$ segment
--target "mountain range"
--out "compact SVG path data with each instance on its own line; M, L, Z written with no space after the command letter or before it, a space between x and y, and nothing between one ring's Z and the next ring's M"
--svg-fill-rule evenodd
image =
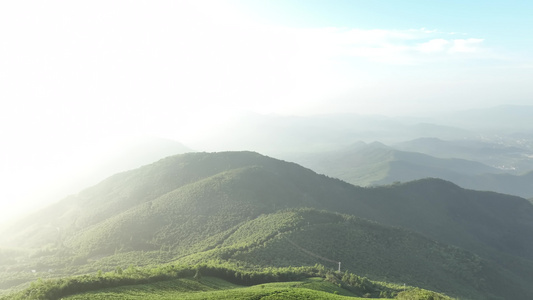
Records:
M96 185L64 199L2 231L3 275L0 279L0 287L7 288L31 280L35 272L44 276L64 276L137 265L173 263L188 264L203 262L229 262L249 268L281 267L323 264L335 269L339 261L348 270L371 279L413 285L467 299L527 299L533 292L530 282L533 278L533 241L527 238L533 234L533 204L523 198L495 193L467 190L442 179L424 179L401 184L376 187L359 187L340 180L316 173L299 165L250 152L221 152L217 153L191 153L168 157L137 169L116 174ZM481 170L487 166L475 164Z
M515 141L511 141L511 137L507 137L504 141L486 141L479 139L445 140L434 138L421 138L390 145L395 149L403 151L422 153L428 155L438 158L457 158L479 162L492 167L497 168L513 175L520 175L533 170L533 150L527 139L517 137Z
M488 147L493 144L470 141L451 142L434 139L420 139L409 142L405 142L397 146L388 146L378 142L368 143L358 142L349 147L335 151L326 151L317 153L297 154L286 155L285 158L312 169L319 173L338 178L355 185L366 186L389 184L396 182L406 182L426 178L438 178L453 182L461 187L483 191L492 191L529 198L533 196L533 171L515 175L519 170L533 170L533 160L528 156L530 152L526 149L512 148L501 146ZM495 163L491 166L483 163L490 159ZM441 154L439 158L425 153ZM509 173L509 168L514 168L513 173ZM398 148L411 150L413 151L398 150Z
M371 142L376 141L391 145L421 138L435 138L446 141L477 140L493 143L501 143L508 146L516 145L522 147L525 141L531 151L533 136L533 123L530 117L533 113L533 106L509 106L450 112L438 112L421 116L390 116L343 113L306 116L296 116L249 114L233 119L230 123L213 128L200 139L182 141L192 148L212 151L248 149L277 157L281 154L290 153L310 153L336 150L342 147L347 147L357 141Z

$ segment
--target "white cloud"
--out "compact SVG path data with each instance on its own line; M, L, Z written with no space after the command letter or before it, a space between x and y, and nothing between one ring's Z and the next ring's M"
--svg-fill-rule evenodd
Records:
M453 53L472 53L479 52L480 50L480 45L483 41L483 39L470 38L468 39L459 39L453 40L453 45L448 52Z
M349 110L355 97L360 104L357 109L373 106L376 112L384 107L393 110L398 109L391 102L412 101L414 93L419 93L421 82L432 79L444 90L454 90L453 84L458 76L478 79L480 75L474 72L468 77L457 69L467 59L492 58L497 57L485 48L483 40L460 33L445 33L424 28L404 30L344 28L292 28L260 25L225 1L96 1L90 2L69 1L33 1L31 6L19 1L0 1L0 127L4 129L1 144L4 153L3 170L20 170L30 174L34 164L37 170L45 157L55 157L54 163L45 163L37 174L50 174L61 162L65 153L78 152L102 136L111 138L134 132L146 132L175 138L184 142L188 139L202 139L202 132L208 132L242 111L266 113L307 114ZM20 186L8 183L13 174L0 171L0 178L15 188L13 194L19 194ZM433 95L438 88L430 87L425 95ZM0 214L7 211L0 198ZM520 66L531 68L530 60ZM529 83L529 77L521 76L522 80ZM339 94L349 100L337 100Z
M451 43L447 40L441 38L439 39L433 39L427 42L419 44L416 48L419 51L424 53L428 53L441 52L445 50L445 46L446 46Z
M418 30L419 31L426 33L434 33L438 32L436 29L430 30L423 27Z
M419 29L395 30L375 29L369 30L341 28L298 29L262 28L262 33L257 37L263 40L279 46L279 42L282 42L283 53L303 62L312 64L317 60L326 61L338 58L358 58L374 62L389 64L427 64L433 61L440 63L444 60L463 58L458 54L471 53L483 53L483 39L472 38L466 39L450 39L451 34L423 28Z

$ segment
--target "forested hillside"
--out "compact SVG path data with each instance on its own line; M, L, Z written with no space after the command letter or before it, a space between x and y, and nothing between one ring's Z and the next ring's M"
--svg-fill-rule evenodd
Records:
M319 262L335 271L341 261L342 269L370 279L411 285L469 299L508 298L525 298L533 292L529 283L533 277L533 241L524 237L533 235L533 205L525 199L495 193L466 190L444 180L428 179L388 186L363 188L313 172L296 164L278 160L251 152L222 152L218 153L192 153L169 157L135 170L117 174L32 216L13 225L2 233L4 260L0 286L5 289L34 279L37 274L45 278L126 268L130 265L143 266L170 263L184 265L227 262L245 269L298 266L313 266Z

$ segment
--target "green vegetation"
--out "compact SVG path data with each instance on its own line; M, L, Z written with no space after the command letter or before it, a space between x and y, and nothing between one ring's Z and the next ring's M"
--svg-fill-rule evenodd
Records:
M225 266L204 264L195 266L179 266L169 265L156 268L138 268L130 267L125 270L118 268L112 272L50 280L38 280L22 291L8 297L13 300L24 299L55 300L55 299L170 299L177 297L187 299L248 299L252 298L269 299L322 299L342 299L342 296L372 298L391 298L403 295L401 299L431 299L413 295L433 296L437 299L451 299L433 292L409 287L409 291L404 291L405 287L380 284L347 272L341 273L334 272L321 266L293 268L270 268L248 271ZM411 298L404 298L407 294Z
M356 299L365 299L348 296L341 296L340 293L346 293L346 291L330 283L322 281L318 282L312 279L301 281L282 283L268 283L250 287L236 286L214 278L207 278L200 281L194 281L185 279L173 281L165 282L161 284L151 284L139 286L119 288L107 290L96 293L83 294L79 296L73 296L65 298L70 300L83 299L182 299ZM334 290L330 293L315 289L320 288Z
M244 263L248 265L264 267L269 266L312 265L318 262L333 268L337 268L337 262L341 260L343 268L355 271L371 278L384 281L407 282L413 285L460 295L474 295L498 283L484 274L489 272L501 280L506 276L494 270L492 265L479 257L461 249L440 244L411 232L397 228L393 228L353 217L308 209L286 211L262 216L243 225L215 249L181 258L177 262L193 264L208 260L222 261L226 260Z
M30 288L30 283L38 278L47 285L57 285L56 292L69 286L73 275L93 283L74 288L80 292L92 284L100 288L118 287L129 281L135 285L187 278L201 280L213 276L240 285L256 284L252 279L239 281L203 271L171 276L151 273L173 265L181 271L200 264L235 269L244 274L277 268L302 267L311 268L318 263L336 270L340 261L343 271L348 270L369 280L405 284L468 299L526 298L533 293L530 283L533 278L533 240L523 237L533 235L533 206L527 200L499 194L465 190L443 180L429 179L381 187L361 188L313 172L300 166L248 152L196 153L170 157L139 169L115 175L95 186L63 200L0 234L11 248L1 248L0 287L5 292ZM146 271L138 282L127 276L131 265ZM267 280L262 282L303 280L299 277ZM88 275L99 272L107 279L99 283L100 275ZM362 291L347 290L363 297ZM42 286L34 281L33 288Z

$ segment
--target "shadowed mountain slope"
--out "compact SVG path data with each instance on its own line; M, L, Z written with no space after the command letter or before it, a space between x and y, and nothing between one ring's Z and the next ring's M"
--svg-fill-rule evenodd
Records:
M124 259L128 253L136 253L137 259L148 253L159 253L159 261L188 261L198 257L238 261L255 265L293 265L317 263L316 258L311 259L304 254L290 255L285 251L282 257L276 254L290 245L311 251L333 260L339 260L361 275L398 282L404 281L445 292L476 298L513 294L519 297L533 292L527 284L533 277L533 241L524 237L533 235L533 205L525 199L500 194L466 190L443 180L429 179L385 187L361 188L313 172L303 167L250 152L224 152L220 153L193 153L170 157L138 169L118 174L33 216L14 225L1 235L12 245L40 248L47 247L46 255L68 257L78 265L85 265L105 257L109 265L115 256ZM313 208L307 212L283 212L288 209ZM53 268L68 268L69 264L56 263ZM376 221L382 225L361 220L354 217ZM47 268L44 258L39 258L39 263ZM458 279L453 279L454 272L461 274ZM335 212L354 216L338 216ZM330 212L317 213L316 209Z
M373 279L400 283L404 282L453 295L471 298L488 297L501 292L494 285L502 284L506 287L513 280L522 281L513 274L510 280L509 274L492 263L472 253L459 248L439 243L404 229L386 226L355 217L310 209L288 210L261 216L242 225L217 247L211 250L182 258L177 262L196 263L208 260L225 260L245 262L255 266L282 266L323 264L336 269L339 261L343 269L367 276ZM521 295L528 294L523 281L520 287L504 288L508 294Z

